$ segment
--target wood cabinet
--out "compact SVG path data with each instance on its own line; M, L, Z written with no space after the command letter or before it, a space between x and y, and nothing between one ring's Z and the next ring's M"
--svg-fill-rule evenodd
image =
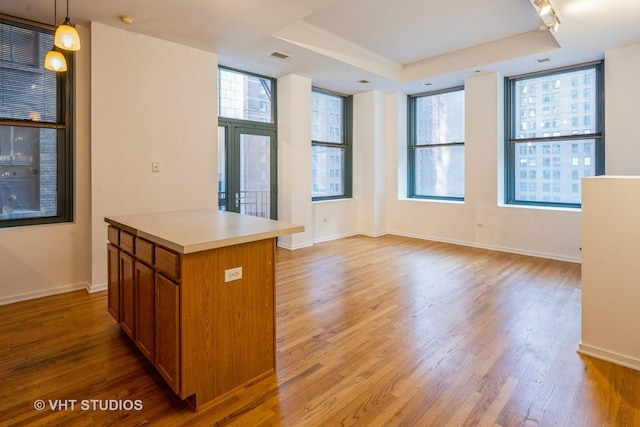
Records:
M108 311L119 322L122 329L135 343L148 360L155 365L174 391L178 392L179 379L178 375L179 355L177 350L178 336L177 331L179 307L179 274L174 274L171 280L164 277L161 270L171 269L166 259L172 259L177 263L179 259L178 254L158 247L149 241L136 237L129 232L108 226ZM162 255L160 269L154 264L156 248L171 255Z
M116 321L120 322L120 298L119 275L119 251L118 247L110 243L107 248L108 252L108 261L107 265L108 275L108 311Z
M179 286L159 273L156 277L156 293L155 297L157 317L156 318L156 346L157 350L156 367L175 393L179 393L178 371L179 337L178 329L179 323Z
M133 257L126 252L121 250L119 253L119 270L120 276L119 281L119 285L121 297L120 306L121 310L120 315L120 323L123 330L130 338L135 339L134 330L135 326L134 309L135 285L134 287L135 266Z
M109 278L118 277L118 281L109 279L109 310L144 355L148 358L175 393L183 399L195 410L221 402L227 392L275 372L275 237L261 238L257 240L183 253L165 246L164 239L153 240L149 235L129 226L106 219L109 224ZM242 275L230 281L225 271L241 269ZM117 258L117 273L112 261Z
M155 274L153 269L139 261L135 261L135 278L134 282L135 286L134 305L135 331L135 342L144 355L153 363L155 362L156 319L155 296Z

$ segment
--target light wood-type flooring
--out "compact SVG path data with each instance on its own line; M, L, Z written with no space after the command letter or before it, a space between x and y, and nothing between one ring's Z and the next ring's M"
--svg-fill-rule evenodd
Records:
M106 311L106 292L88 295L84 290L0 307L0 425L127 426L343 426L640 426L640 373L575 353L580 339L580 264L569 263L393 236L374 238L356 236L295 251L277 250L277 373L234 392L219 405L195 414L176 397ZM140 410L82 409L82 401L140 402ZM67 400L67 410L51 410L51 403ZM38 400L44 401L44 410L35 410Z

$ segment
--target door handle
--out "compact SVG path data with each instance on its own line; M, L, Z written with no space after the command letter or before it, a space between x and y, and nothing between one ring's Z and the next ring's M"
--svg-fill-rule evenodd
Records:
M239 193L235 193L235 207L238 208L240 204L240 198Z

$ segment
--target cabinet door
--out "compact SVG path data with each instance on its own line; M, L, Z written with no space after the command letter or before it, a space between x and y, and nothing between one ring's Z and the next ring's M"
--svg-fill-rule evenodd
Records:
M121 327L130 338L135 340L134 313L134 299L135 295L134 280L134 259L129 255L122 251L120 251L119 259L120 289L121 293L120 320Z
M134 304L135 326L135 342L144 355L153 363L155 362L155 284L154 279L155 273L151 268L142 263L135 261L135 295Z
M178 285L160 274L156 274L156 367L175 393L179 395L179 378L178 374L179 360L179 289Z
M109 244L108 247L108 311L117 322L120 322L120 293L119 270L119 251L116 246Z

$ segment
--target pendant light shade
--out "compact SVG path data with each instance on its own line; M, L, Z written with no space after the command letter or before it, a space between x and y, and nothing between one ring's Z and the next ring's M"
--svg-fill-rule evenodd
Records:
M81 49L79 35L77 31L71 24L69 17L69 0L67 0L67 12L65 20L61 25L57 27L54 37L54 45L61 49L69 51L77 51Z
M44 68L48 70L59 72L63 72L67 70L66 60L63 54L54 45L50 51L46 54L44 62ZM58 1L54 0L54 26L57 20L57 2Z
M62 49L70 51L77 51L81 49L80 42L80 38L78 33L76 29L72 26L68 17L64 21L56 30L54 38L54 45Z
M67 70L67 66L66 61L64 57L61 52L57 51L54 47L49 51L45 57L44 65L45 69L58 72L62 72Z

